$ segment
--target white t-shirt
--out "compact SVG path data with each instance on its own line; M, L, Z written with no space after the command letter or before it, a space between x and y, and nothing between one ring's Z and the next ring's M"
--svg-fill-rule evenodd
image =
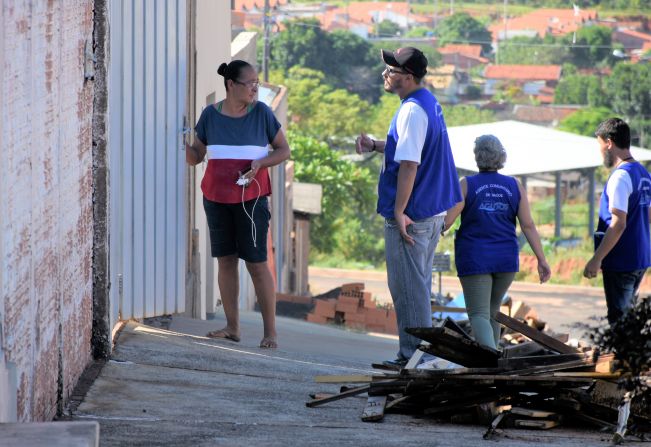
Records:
M633 191L632 181L628 172L622 169L616 169L611 175L608 180L606 190L609 200L609 211L616 209L628 214L628 201L629 197Z
M425 142L428 123L428 118L426 113L421 106L413 102L407 102L401 106L399 110L396 125L398 139L394 159L398 163L402 161L412 161L420 164L422 152Z
M399 110L396 125L396 130L398 135L398 139L394 157L394 161L398 163L402 161L411 161L420 164L422 153L424 147L428 125L428 116L421 106L412 102L407 102L401 106ZM443 216L447 215L447 211L443 211L436 216Z

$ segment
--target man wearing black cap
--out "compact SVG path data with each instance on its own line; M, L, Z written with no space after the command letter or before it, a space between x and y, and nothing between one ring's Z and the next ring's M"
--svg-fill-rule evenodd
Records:
M385 218L385 248L388 282L398 321L400 349L396 360L383 362L389 366L403 367L418 347L420 340L406 333L404 329L412 327L431 327L431 291L433 258L446 211L462 200L460 188L441 107L435 97L420 84L427 71L427 59L419 49L405 46L393 52L382 49L382 57L387 66L382 73L385 91L397 94L401 100L401 104L392 121L385 141L371 139L363 133L356 140L357 153L376 152L384 153L383 168L379 178L377 211Z

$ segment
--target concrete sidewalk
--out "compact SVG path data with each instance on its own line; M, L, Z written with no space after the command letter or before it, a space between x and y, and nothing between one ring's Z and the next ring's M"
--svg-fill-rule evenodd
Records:
M208 339L200 335L223 325L223 320L201 321L174 316L169 331L132 322L128 323L119 336L113 358L105 367L74 415L74 420L94 420L100 423L100 441L102 446L298 446L325 445L348 446L485 446L491 443L482 439L485 427L442 424L430 419L388 413L382 423L362 423L360 417L366 401L362 397L354 397L314 408L306 408L305 403L312 392L338 392L338 385L314 383L313 376L321 374L350 374L369 373L369 363L393 357L397 346L397 341L279 317L278 322L280 349L264 350L257 347L262 335L260 314L248 312L241 315L243 339L240 343ZM498 441L501 447L530 446L534 443L547 446L608 446L609 435L562 428L547 431L508 430Z

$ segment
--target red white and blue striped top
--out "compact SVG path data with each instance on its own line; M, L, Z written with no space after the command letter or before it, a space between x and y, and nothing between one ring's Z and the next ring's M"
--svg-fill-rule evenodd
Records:
M208 166L201 184L203 194L210 201L221 203L238 203L242 201L242 187L236 184L240 172L249 167L253 160L265 157L268 153L268 146L276 136L281 126L269 107L260 101L256 101L247 114L236 118L227 116L218 111L217 104L204 108L195 128L197 136L207 147ZM244 201L252 200L260 196L271 195L271 185L268 170L264 168L259 170L255 178L259 186L254 183L244 190Z

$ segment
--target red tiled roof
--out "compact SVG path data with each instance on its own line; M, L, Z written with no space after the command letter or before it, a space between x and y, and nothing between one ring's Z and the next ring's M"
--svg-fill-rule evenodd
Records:
M518 121L535 122L546 122L559 121L578 110L582 107L580 106L556 106L550 107L546 106L516 105L514 109L514 116ZM545 95L546 99L550 95Z
M329 10L321 17L321 22L324 29L330 29L343 23L347 23L351 25L356 24L373 25L375 16L382 22L386 13L391 12L401 15L408 15L409 11L409 6L407 2L383 2L367 1L365 2L359 2L349 3L347 7L340 7ZM333 24L337 21L337 25Z
M474 58L481 58L481 45L450 44L443 47L438 48L439 53L444 54L452 54L457 53L466 56Z
M548 33L555 35L563 35L575 31L581 27L583 23L587 21L596 20L597 16L597 10L580 10L578 15L576 16L573 8L568 9L539 9L533 12L517 17L509 18L507 22L507 31L523 31L528 30L537 32L539 36L543 37ZM500 19L488 28L493 34L493 39L497 38L498 34L504 30L504 22Z
M383 2L368 1L364 2L356 2L348 4L348 14L354 19L362 22L371 23L373 18L373 13L378 12L392 12L405 16L409 14L409 6L407 2ZM345 11L346 8L339 8Z
M484 71L484 78L491 79L506 79L528 81L536 80L553 81L559 81L561 74L561 66L557 65L488 65Z
M246 13L242 11L238 11L232 10L231 13L231 25L235 27L244 27L244 26L246 19Z
M651 42L651 34L641 32L629 29L618 29L617 33L626 35L643 40L646 42Z

